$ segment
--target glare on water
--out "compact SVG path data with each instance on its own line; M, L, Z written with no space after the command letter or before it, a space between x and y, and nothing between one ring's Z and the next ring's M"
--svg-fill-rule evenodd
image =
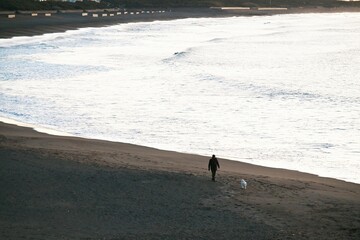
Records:
M218 156L267 166L293 169L360 183L360 67L360 16L357 12L336 14L312 14L225 18L219 19L204 18L146 23L131 23L102 28L90 28L40 36L0 40L0 116L67 132L79 136L119 141L178 151Z

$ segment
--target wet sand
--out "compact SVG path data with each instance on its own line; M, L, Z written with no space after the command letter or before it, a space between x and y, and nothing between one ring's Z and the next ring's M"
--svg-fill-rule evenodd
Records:
M54 136L36 132L29 128L0 123L0 239L34 238L39 239L228 239L360 239L360 185L299 172L268 168L219 158L221 167L218 173L217 182L212 182L207 167L209 156L201 156L161 150L128 144L69 137ZM239 181L243 178L247 180L249 187L245 190L240 188Z
M0 19L0 38L10 38L16 36L29 36L38 35L46 33L62 32L87 27L99 27L112 25L121 23L136 22L143 22L161 20L168 20L195 17L212 17L229 16L234 15L231 13L208 9L180 9L172 10L168 9L163 13L156 12L154 13L142 13L138 10L128 10L126 16L123 11L121 15L116 15L116 12L112 12L115 16L110 17L108 12L108 16L104 17L102 15L103 12L97 12L98 17L92 17L92 13L88 13L89 15L83 18L80 13L58 13L54 14L50 17L45 17L45 14L40 14L36 17L33 17L29 14L17 14L14 19L9 19L4 16ZM140 12L139 15L135 12Z
M38 239L244 239L360 239L360 185L299 172L261 167L249 164L220 159L221 168L218 173L217 182L212 182L207 167L209 157L160 150L135 145L70 137L53 136L37 132L29 128L0 123L0 239ZM190 9L179 9L156 15L131 15L108 18L86 18L73 14L56 14L50 18L42 16L35 18L18 14L15 19L0 18L0 38L8 38L16 36L28 36L63 31L85 27L97 27L121 23L176 19L191 17L213 17L267 15L273 12L245 12ZM330 12L329 9L304 9L287 11L282 13ZM242 190L239 183L242 178L248 181L248 189ZM359 11L354 8L342 11ZM341 10L331 9L335 13Z
M280 14L309 13L320 13L351 12L359 12L360 8L319 8L290 8L286 10L259 10L255 9L247 10L222 10L206 8L191 8L161 9L166 12L160 13L141 13L141 10L127 10L128 14L116 15L116 12L112 12L108 12L106 17L102 17L102 12L98 12L98 17L94 18L91 13L85 17L81 16L81 13L55 13L47 18L43 12L36 17L32 17L30 13L26 14L16 14L16 18L7 18L8 15L0 15L0 38L9 38L17 36L30 36L39 35L47 33L64 32L68 30L72 30L87 27L99 27L112 25L121 23L154 21L161 20L168 20L188 18L194 18L209 17L213 18L220 17L247 16L269 15ZM145 12L154 9L143 9ZM110 17L110 13L115 15ZM130 14L131 11L135 14ZM139 14L134 13L139 12Z

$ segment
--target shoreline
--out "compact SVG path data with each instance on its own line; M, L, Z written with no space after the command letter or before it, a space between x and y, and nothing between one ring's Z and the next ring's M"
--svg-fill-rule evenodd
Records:
M207 156L165 150L125 143L71 136L61 132L15 121L8 120L0 117L0 187L2 191L0 195L0 238L7 239L32 238L41 239L184 239L322 239L360 239L360 184L315 175L298 171L267 167L221 158L216 183L212 182L207 166L211 153ZM0 21L0 37L26 34L35 35L64 31L94 23L98 27L118 24L120 19L102 20L84 23L78 16L68 15L63 18L55 18L51 22L44 17L38 19L38 23L26 22L26 18L18 20L16 27L7 24L7 31L2 31L3 22ZM125 22L168 20L168 16L163 15L162 19L144 18L129 15ZM246 190L241 188L240 179L245 179L249 185ZM179 16L186 18L191 14L182 12ZM193 12L191 17L201 17L198 12ZM178 19L175 15L171 15L170 19ZM204 17L209 13L202 12Z
M360 185L289 170L268 168L219 158L221 167L217 176L217 182L213 183L207 170L207 164L209 157L161 150L129 144L73 137L55 136L37 132L32 129L3 123L0 122L0 177L3 194L0 199L0 236L7 238L33 237L45 239L52 238L82 238L175 239L193 238L225 239L236 238L261 239L358 239L360 235L360 219L355 213L360 211ZM242 190L239 183L242 178L248 182L248 189Z
M52 136L65 137L70 137L74 138L92 140L97 141L101 141L114 143L134 145L139 147L155 149L161 151L165 151L177 153L182 154L196 155L201 156L201 154L188 152L179 152L175 150L158 148L151 146L146 146L125 142L120 142L109 140L104 139L90 138L78 136L65 132L52 129L36 125L18 121L13 119L0 116L0 124L6 124L13 125L18 127L22 127L29 128L38 133ZM346 183L355 184L360 185L360 183L348 181L341 179L325 176L320 175L315 173L305 172L298 170L284 168L278 167L274 167L245 162L239 159L235 159L225 158L229 161L252 165L252 166L257 167L272 169L276 169L282 171L289 171L296 172L302 174L308 174L320 178L328 179L332 179L338 181L342 181Z
M32 129L37 132L46 134L50 135L59 136L67 137L65 136L71 137L75 137L75 136L66 132L62 132L52 129L23 122L18 121L13 119L0 116L0 122L3 123L13 125L20 127L26 127Z
M285 10L279 9L264 8L263 10L253 9L246 10L232 9L225 10L206 8L183 8L167 9L162 12L148 13L142 13L139 9L137 15L135 10L132 14L126 14L116 15L116 13L108 14L104 18L101 13L97 18L90 15L85 17L78 13L55 13L48 17L43 14L33 17L29 14L16 14L14 18L8 18L7 15L0 15L0 39L7 39L20 36L34 36L49 33L55 33L89 27L103 27L117 24L135 22L142 22L161 21L191 18L207 18L253 16L265 16L283 14L296 14L321 13L360 12L360 8L352 7L326 8L320 7L313 8L290 8Z

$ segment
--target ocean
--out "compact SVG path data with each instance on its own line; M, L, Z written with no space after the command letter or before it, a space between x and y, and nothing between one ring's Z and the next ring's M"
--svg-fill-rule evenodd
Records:
M214 153L219 157L270 167L290 169L360 183L360 13L320 13L246 17L189 19L122 24L100 28L87 28L32 37L17 37L10 39L0 39L0 117L6 118L78 136L137 144L162 149L210 156Z

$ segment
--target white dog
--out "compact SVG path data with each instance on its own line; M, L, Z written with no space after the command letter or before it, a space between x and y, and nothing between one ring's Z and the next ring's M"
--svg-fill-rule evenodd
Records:
M246 189L247 187L247 182L243 179L241 179L240 184L242 189Z

